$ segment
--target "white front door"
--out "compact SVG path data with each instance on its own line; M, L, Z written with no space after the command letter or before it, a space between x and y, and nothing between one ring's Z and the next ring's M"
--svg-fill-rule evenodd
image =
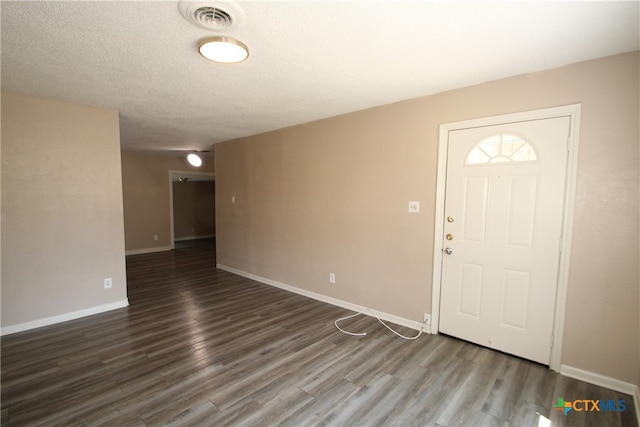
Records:
M559 117L450 131L448 137L442 265L439 330L444 333L541 363L549 365L562 232L564 192L570 117Z

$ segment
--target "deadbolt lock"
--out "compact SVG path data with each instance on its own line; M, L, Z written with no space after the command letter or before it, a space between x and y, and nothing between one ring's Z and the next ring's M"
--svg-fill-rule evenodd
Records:
M453 236L452 234L448 234L444 237L446 237L446 239L450 241L453 240Z
M448 216L447 219L448 222L451 223L455 221L455 218L452 216Z

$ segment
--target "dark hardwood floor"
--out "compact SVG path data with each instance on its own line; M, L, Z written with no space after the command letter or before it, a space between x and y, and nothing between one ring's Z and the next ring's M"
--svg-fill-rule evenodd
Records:
M553 426L635 426L633 397L561 376L540 365L444 336L424 335L412 342L399 339L374 319L363 316L344 321L343 327L368 332L364 337L347 336L334 328L334 320L351 312L215 269L214 246L208 245L181 245L173 252L129 256L127 262L130 307L65 323L2 337L2 426L69 426L73 425L144 426L176 425L229 426L308 426L407 426L420 425L537 426L541 415L551 420ZM627 400L626 412L570 412L565 416L554 407L559 399ZM416 332L397 326L398 331L411 335Z

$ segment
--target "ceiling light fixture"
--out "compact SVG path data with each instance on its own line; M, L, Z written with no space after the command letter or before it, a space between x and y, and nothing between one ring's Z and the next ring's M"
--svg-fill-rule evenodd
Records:
M187 156L188 163L189 162L192 166L196 167L200 167L202 164L202 159L197 154L193 153L192 153Z
M199 53L204 57L212 61L224 63L236 63L244 61L249 55L248 47L243 43L231 37L216 36L204 39L200 41L198 48Z

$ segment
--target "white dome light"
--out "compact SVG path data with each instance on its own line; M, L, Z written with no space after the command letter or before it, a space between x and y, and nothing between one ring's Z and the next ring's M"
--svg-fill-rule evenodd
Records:
M212 61L224 63L235 63L244 61L249 55L248 47L234 38L220 36L203 39L199 44L198 50L203 57Z
M187 156L188 163L189 162L192 166L196 167L200 167L202 164L202 159L197 154L193 153L192 153Z

